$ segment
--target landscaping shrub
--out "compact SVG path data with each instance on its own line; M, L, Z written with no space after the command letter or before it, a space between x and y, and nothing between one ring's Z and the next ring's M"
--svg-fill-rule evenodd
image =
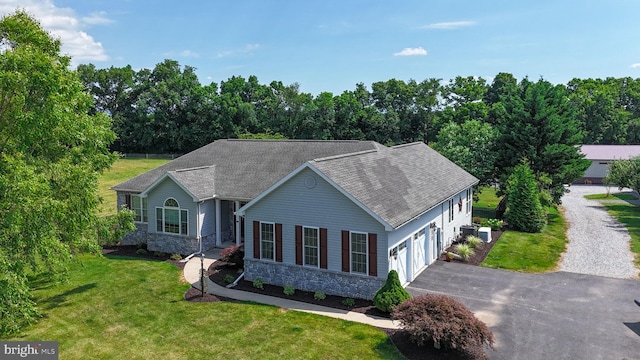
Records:
M283 293L288 296L294 295L295 291L295 288L293 286L289 285L285 285L283 289Z
M316 291L314 294L314 299L317 300L324 300L326 297L325 293L321 291Z
M182 255L178 253L173 253L170 257L171 260L177 261L182 260Z
M421 347L432 341L434 346L449 349L456 349L480 359L484 353L482 345L486 344L493 348L494 339L493 335L486 325L475 317L473 313L459 302L449 296L432 294L428 294L409 299L394 308L391 318L400 322L401 327L408 332L411 340Z
M140 248L136 250L136 254L139 255L145 255L147 254L147 250L143 248Z
M472 221L475 224L481 224L482 222L482 218L479 216L473 216Z
M235 277L229 274L227 274L224 279L225 282L228 283L233 283L235 281Z
M153 254L153 256L158 257L162 257L166 256L166 253L159 251L154 251Z
M231 263L238 267L244 267L244 245L235 245L226 248L221 251L220 256L220 260L226 262Z
M470 257L474 255L475 253L471 246L467 244L460 244L456 246L456 251L463 261L467 261Z
M498 219L487 219L481 223L481 226L486 227L491 227L492 230L501 230L503 225L503 224L502 220Z
M373 301L374 305L380 310L386 312L391 312L394 307L407 299L411 298L411 296L402 286L399 280L398 274L395 270L391 270L384 285L378 290L374 296Z
M470 247L475 249L476 248L482 245L482 240L479 238L475 236L471 235L472 236L468 236L466 241Z
M350 308L354 306L355 306L355 300L352 298L344 298L341 303L345 306L349 307Z
M253 287L259 289L264 289L263 282L262 278L257 277L253 282Z

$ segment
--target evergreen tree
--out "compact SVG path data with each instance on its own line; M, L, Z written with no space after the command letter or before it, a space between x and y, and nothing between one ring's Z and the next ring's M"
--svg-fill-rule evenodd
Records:
M508 179L507 188L508 207L505 218L510 227L517 230L531 233L540 232L546 222L545 217L545 212L540 203L540 196L536 180L525 159L520 164L515 167L512 174Z

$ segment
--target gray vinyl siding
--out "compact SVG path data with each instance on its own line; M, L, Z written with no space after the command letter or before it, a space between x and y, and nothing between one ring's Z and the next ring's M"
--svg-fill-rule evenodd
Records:
M148 195L149 225L149 232L157 232L156 225L156 207L162 207L167 198L174 198L178 203L181 209L188 209L189 224L188 225L188 237L196 237L196 224L197 204L194 202L192 197L188 194L179 186L169 178L165 178L162 182L152 189Z
M421 229L428 226L430 222L435 222L437 227L441 227L441 220L443 216L441 212L442 207L439 205L408 223L389 233L388 238L389 245L388 250L392 249L402 241L406 240ZM445 205L445 211L447 208Z
M215 200L211 199L212 200L207 200L200 204L200 210L203 215L202 219L201 232L201 236L203 237L211 235L215 233Z
M273 222L282 224L283 240L283 263L295 264L295 225L323 228L327 228L328 271L342 271L341 231L345 230L377 234L377 273L379 278L386 278L388 271L387 250L387 233L381 224L354 203L311 170L305 169L290 179L258 202L247 209L245 219L245 252L250 258L253 253L253 221ZM305 180L310 177L314 177L316 184L314 188L308 188L305 184Z
M449 215L448 205L446 201L441 205L444 210L444 216L442 217L443 223L442 230L443 228L443 239L445 247L451 244L461 232L459 228L463 225L470 225L472 221L472 213L467 214L465 206L466 190L465 190L453 196L454 204L454 220L451 222L448 221ZM462 198L463 206L460 212L458 208L458 202L460 198Z

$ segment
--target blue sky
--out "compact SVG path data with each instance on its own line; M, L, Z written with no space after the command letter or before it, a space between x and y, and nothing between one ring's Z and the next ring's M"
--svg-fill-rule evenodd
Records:
M167 58L195 67L201 83L221 82L235 75L246 77L256 75L262 84L276 80L288 84L298 82L302 91L316 95L323 91L338 93L355 89L355 84L361 82L369 88L375 81L438 78L446 81L457 76L480 76L490 81L498 72L508 72L520 79L526 76L535 80L541 77L555 83L565 83L573 78L640 77L640 0L579 1L434 1L420 0L406 1L316 0L280 1L257 0L163 1L120 0L0 0L0 13L9 14L20 6L40 20L43 27L63 40L63 50L73 57L75 63L93 63L99 68L130 65L135 69L150 68Z

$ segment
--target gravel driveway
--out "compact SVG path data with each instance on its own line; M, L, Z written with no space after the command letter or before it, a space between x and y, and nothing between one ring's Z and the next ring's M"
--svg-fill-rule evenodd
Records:
M607 213L605 208L598 201L585 199L584 195L589 194L606 193L606 188L602 186L590 185L572 185L569 192L562 199L562 204L565 209L565 216L569 225L567 235L569 242L560 264L561 271L618 278L637 278L639 271L633 264L633 256L630 250L630 237L626 228ZM618 188L611 188L612 193Z

